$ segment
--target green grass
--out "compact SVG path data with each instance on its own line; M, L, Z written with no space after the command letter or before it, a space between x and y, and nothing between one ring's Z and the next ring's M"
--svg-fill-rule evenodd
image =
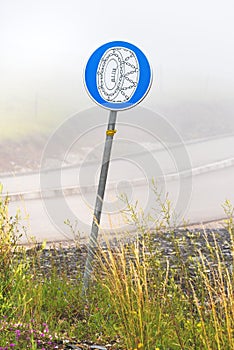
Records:
M17 243L21 231L19 213L14 217L10 217L8 212L9 198L0 197L0 331L1 335L0 349L54 349L58 340L67 339L79 341L87 340L102 344L113 343L111 349L128 349L167 350L186 349L223 350L234 349L234 280L233 271L224 263L224 259L214 234L212 245L206 239L206 232L201 232L206 242L206 248L209 253L209 258L196 246L196 237L192 248L197 255L189 257L186 261L182 258L181 245L170 225L169 202L163 204L161 220L155 223L154 235L163 235L166 231L172 248L171 259L165 259L160 247L153 242L150 219L128 203L128 214L135 226L137 239L132 243L125 244L121 243L113 248L107 243L107 249L99 248L96 256L94 273L86 297L82 297L82 271L78 270L77 274L71 278L66 263L60 271L53 261L53 254L49 255L53 266L48 273L40 268L40 256L44 248L32 250L30 256ZM226 201L225 210L227 217L226 226L231 239L230 248L234 257L234 244L233 209L230 203ZM193 275L190 274L193 266Z
M53 111L51 111L37 117L28 115L18 112L17 115L10 115L6 112L7 113L0 112L0 119L1 123L0 132L0 141L17 141L26 138L30 136L34 136L34 137L38 134L44 134L48 135L54 130L61 121L61 117L56 119Z
M34 134L43 134L48 133L48 128L43 125L38 124L33 122L21 121L14 121L13 123L9 123L9 121L6 123L1 123L0 136L1 141L9 141L7 140L13 141L17 141L25 138Z

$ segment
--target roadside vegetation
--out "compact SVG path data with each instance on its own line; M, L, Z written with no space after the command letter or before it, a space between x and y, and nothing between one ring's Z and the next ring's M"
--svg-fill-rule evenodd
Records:
M8 142L6 141L18 142L25 139L30 138L38 134L40 135L44 135L48 134L51 128L51 126L52 122L41 121L35 122L35 120L34 119L24 118L9 118L11 119L5 118L6 119L1 118L1 122L0 137L1 143Z
M135 228L136 239L113 245L107 242L106 247L99 247L96 253L94 270L86 296L82 295L82 264L77 265L76 273L72 275L66 263L62 267L55 263L56 249L47 252L51 263L49 270L44 268L42 254L46 244L36 245L29 250L19 245L18 240L23 229L20 225L20 212L13 216L9 215L10 198L0 196L0 349L36 349L66 349L66 342L87 343L93 342L104 345L109 349L121 349L172 350L181 349L234 350L234 276L233 272L234 242L233 208L229 201L225 202L224 207L227 217L226 223L228 247L230 254L230 261L226 261L215 235L208 240L205 230L198 235L188 232L190 240L178 238L176 231L171 225L170 202L161 203L161 216L152 223L153 217L144 217L143 213L128 203L126 214ZM169 255L164 252L157 237L166 238L170 248ZM202 248L196 241L202 237L205 243ZM184 252L188 253L185 258Z

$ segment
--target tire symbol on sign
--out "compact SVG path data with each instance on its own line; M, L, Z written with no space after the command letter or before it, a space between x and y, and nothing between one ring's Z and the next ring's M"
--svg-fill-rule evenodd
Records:
M97 71L97 82L98 90L101 96L104 100L108 102L119 103L128 101L131 98L135 91L139 80L139 64L136 56L134 52L129 49L119 47L115 47L104 52L99 63Z

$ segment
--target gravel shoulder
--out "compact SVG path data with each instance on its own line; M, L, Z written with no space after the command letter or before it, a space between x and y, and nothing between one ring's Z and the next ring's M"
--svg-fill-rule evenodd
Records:
M220 221L211 222L200 225L194 225L183 228L179 228L174 230L173 234L177 241L181 249L184 258L186 258L190 255L196 255L198 250L201 250L205 254L209 254L206 248L208 241L211 246L214 246L214 237L226 261L231 263L232 259L232 244L230 235L225 226L225 220L218 220ZM41 268L45 271L50 270L51 266L51 258L56 261L56 265L61 269L68 269L71 276L79 271L83 271L87 252L87 242L82 242L78 241L47 242L43 250L41 250L41 244L35 245L27 245L25 246L29 256L36 251L40 251ZM170 258L173 251L172 236L171 232L157 232L152 230L150 234L150 239L154 247L155 245L155 251L159 249L163 254L164 258ZM127 235L122 235L118 237L112 237L108 240L104 239L100 240L100 247L106 251L108 245L112 249L116 249L121 244L125 245L135 241L137 236L136 232L132 232ZM140 235L140 241L142 238Z

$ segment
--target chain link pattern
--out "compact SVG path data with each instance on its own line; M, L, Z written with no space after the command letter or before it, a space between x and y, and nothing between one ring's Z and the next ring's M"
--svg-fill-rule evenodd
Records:
M127 102L132 96L136 89L139 79L139 64L135 53L128 49L121 47L116 47L108 50L104 53L99 63L97 71L97 84L98 90L101 96L104 100L108 102L119 103ZM108 66L111 61L116 68L112 67L111 71L108 72ZM114 83L114 87L109 87L107 81Z

